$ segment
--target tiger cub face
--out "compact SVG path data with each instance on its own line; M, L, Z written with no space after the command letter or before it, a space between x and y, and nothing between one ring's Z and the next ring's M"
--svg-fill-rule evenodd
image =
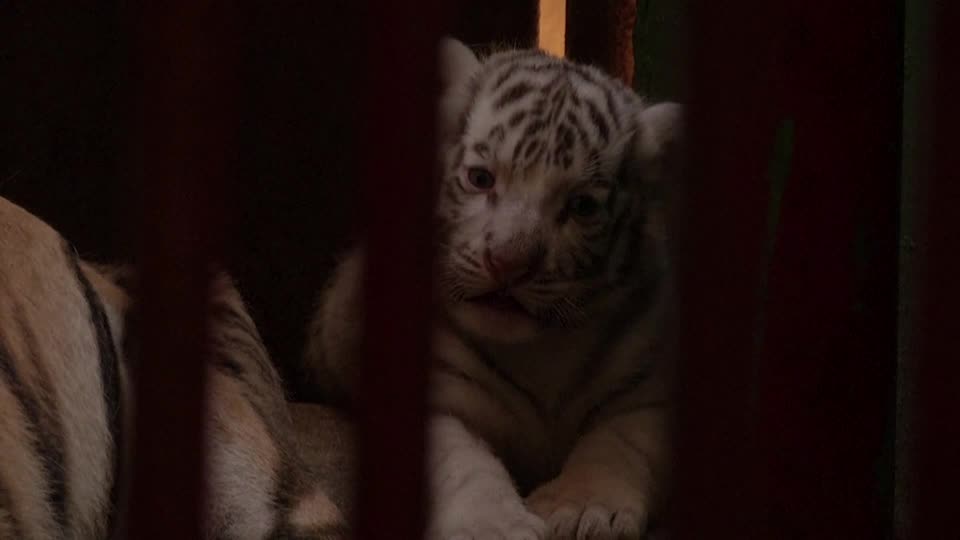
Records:
M443 173L437 209L442 233L438 275L442 297L453 320L465 330L483 339L514 343L532 340L550 329L575 327L611 312L662 268L663 250L656 229L659 221L656 188L662 169L660 161L678 134L680 107L668 104L649 107L629 88L598 70L533 50L501 51L481 61L460 42L445 40L440 54L444 89L440 109Z

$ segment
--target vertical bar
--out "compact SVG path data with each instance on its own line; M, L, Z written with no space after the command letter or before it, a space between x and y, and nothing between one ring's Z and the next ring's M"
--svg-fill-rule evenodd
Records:
M361 197L366 247L364 373L358 410L359 487L356 525L359 539L422 538L425 517L424 426L429 332L432 303L430 299L433 241L432 214L438 164L434 138L436 100L439 81L437 45L444 21L444 0L421 1L414 12L407 3L380 0L370 2L365 28L367 49L364 88L368 89L361 101L362 125L359 156L367 157L359 164L363 185Z
M205 484L203 430L207 290L210 267L220 253L224 215L223 200L232 159L235 113L236 36L233 6L228 2L186 0L138 6L135 21L139 39L134 74L137 91L135 115L134 170L138 180L139 263L141 284L139 292L135 430L128 536L139 539L200 538Z
M770 60L762 54L774 39L770 2L760 0L718 3L705 1L690 8L691 39L687 176L680 188L674 220L680 322L678 345L679 359L677 389L676 498L670 520L677 539L757 539L755 508L761 507L755 445L754 360L754 329L758 303L758 288L762 280L770 188L766 173L776 127L779 99L775 94Z
M896 346L898 185L902 40L899 2L862 0L831 10L799 1L778 3L742 2L695 6L694 91L689 215L694 222L684 239L690 252L682 258L687 316L683 373L687 403L681 408L679 537L716 537L716 519L739 513L719 536L733 538L885 538L891 535L892 424ZM792 146L792 160L781 187L763 175L777 133ZM709 276L690 275L701 268L711 268ZM767 274L758 263L769 260Z
M567 0L566 7L567 30L565 35L567 56L576 61L598 66L629 85L633 82L634 63L633 44L633 30L637 15L637 0Z
M783 28L788 37L779 73L787 113L795 126L792 169L784 187L770 269L764 333L759 358L759 434L767 537L799 536L877 539L892 536L893 449L897 338L899 214L902 84L902 4L896 0L857 0L835 10L799 2L784 11Z
M919 118L921 132L917 176L918 205L916 209L918 248L916 256L916 278L915 315L912 324L916 378L915 460L916 486L912 538L925 539L958 537L960 530L956 517L956 505L951 503L960 480L960 467L956 458L960 453L960 426L956 421L960 383L960 345L956 309L960 302L960 258L957 253L960 237L958 163L955 131L960 115L957 99L960 91L960 76L954 68L956 52L960 42L955 26L960 22L960 7L954 2L931 2L925 2L925 7L932 10L933 33L926 37L932 45L932 61L919 89L922 103Z
M916 359L914 345L918 333L915 326L916 290L919 276L917 271L920 241L917 224L923 208L918 199L919 169L920 158L929 155L930 133L921 130L921 125L928 122L923 116L931 111L929 85L931 37L932 30L929 3L925 0L909 0L905 2L904 25L904 86L902 143L900 289L900 299L897 389L895 464L895 539L911 538L916 490L915 448L916 380Z

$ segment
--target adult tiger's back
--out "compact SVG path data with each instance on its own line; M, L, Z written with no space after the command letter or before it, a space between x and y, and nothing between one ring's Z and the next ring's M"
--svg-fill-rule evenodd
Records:
M119 333L126 296L104 279L98 279L53 229L10 202L0 198L0 395L0 496L0 538L60 538L65 530L73 531L76 538L103 538L108 532L116 501L123 428L125 372L119 360L114 335ZM112 300L117 305L104 304L103 297ZM98 294L90 277L103 292Z
M84 263L58 233L37 218L0 197L0 456L0 539L102 539L114 534L124 506L119 486L124 483L125 442L131 438L129 369L133 369L121 346L127 334L136 333L136 320L125 317L135 296L128 296L125 273ZM302 538L333 539L345 535L342 515L296 452L293 427L280 379L236 288L227 275L219 274L211 283L207 388L207 489L204 537L225 539Z

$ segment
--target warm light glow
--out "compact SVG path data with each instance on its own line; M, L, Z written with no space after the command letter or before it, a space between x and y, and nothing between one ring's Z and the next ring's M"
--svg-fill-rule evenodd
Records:
M538 47L550 53L559 56L564 56L565 52L566 1L567 0L539 0L539 34Z

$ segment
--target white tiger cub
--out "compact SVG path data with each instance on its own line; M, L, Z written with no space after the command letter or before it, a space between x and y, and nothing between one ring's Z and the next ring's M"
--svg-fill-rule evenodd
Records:
M123 337L135 328L126 328L130 296L113 281L123 274L82 262L60 235L36 217L0 197L0 479L0 539L102 539L117 534L126 447L132 436L130 378L133 365L123 354ZM338 509L320 493L300 482L299 463L292 447L291 422L278 376L239 295L228 278L221 275L212 286L211 355L208 391L209 494L205 534L210 538L237 539L286 538L341 538L345 535Z
M667 322L672 305L663 194L680 139L681 109L675 104L646 105L631 89L597 70L533 50L501 51L481 60L458 41L445 40L442 46L441 156L444 166L437 208L441 240L436 272L441 314L434 337L430 468L434 506L427 535L438 539L547 538L641 538L663 504L669 476L668 399L671 368ZM306 361L329 390L348 392L353 383L359 334L359 280L363 255L360 247L349 254L334 273L309 332Z

